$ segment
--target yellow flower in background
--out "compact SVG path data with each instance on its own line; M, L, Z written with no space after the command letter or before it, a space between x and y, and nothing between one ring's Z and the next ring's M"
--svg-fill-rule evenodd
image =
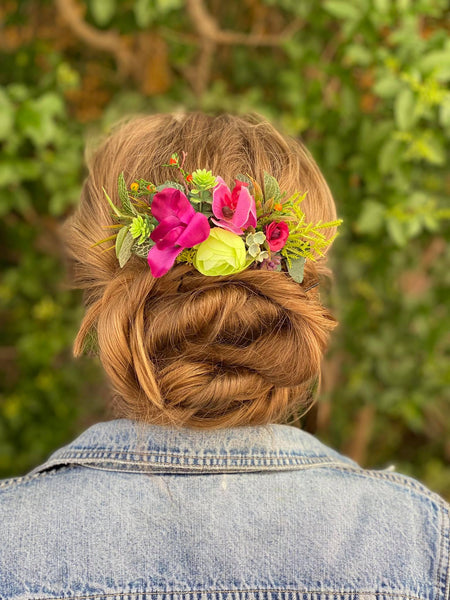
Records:
M137 182L133 182L130 186L130 189L133 191L137 191L139 188L139 184Z

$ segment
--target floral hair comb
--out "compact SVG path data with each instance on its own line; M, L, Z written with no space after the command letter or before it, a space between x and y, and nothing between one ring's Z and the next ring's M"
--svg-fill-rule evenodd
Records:
M115 205L103 187L103 190L118 223L112 226L118 232L94 245L116 240L107 250L114 248L121 268L134 254L147 259L153 277L161 277L171 269L175 262L192 264L198 271L207 276L217 276L238 273L248 268L281 271L284 267L296 282L302 283L305 260L315 260L334 239L337 234L327 240L322 230L341 225L341 219L325 223L306 223L301 204L307 193L296 192L287 199L274 177L264 171L264 192L252 176L240 174L236 176L234 188L230 190L223 179L202 168L187 174L183 167L186 155L183 151L181 164L177 153L172 154L168 164L161 165L175 168L182 183L167 181L160 185L141 179L134 181L128 189L122 172L118 179L118 191L121 207Z

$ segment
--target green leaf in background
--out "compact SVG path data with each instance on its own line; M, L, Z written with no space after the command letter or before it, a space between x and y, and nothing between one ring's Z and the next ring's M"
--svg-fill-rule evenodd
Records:
M352 3L352 0L326 0L324 3L325 10L335 17L340 19L357 20L360 18L361 14L359 9L356 5Z
M116 0L89 0L89 6L94 20L98 25L103 26L107 25L111 20L116 11Z
M405 130L410 128L414 123L414 114L415 100L414 95L411 89L405 88L397 95L395 102L394 113L396 122L400 129Z
M401 156L399 155L399 151L401 146L401 142L396 139L388 139L383 145L380 150L378 157L378 167L381 173L388 173L393 171L398 168L400 162Z
M396 96L399 90L403 86L400 80L391 74L387 74L375 82L373 89L375 94L382 98L390 98Z
M407 237L405 229L405 225L394 217L388 219L386 223L388 232L391 238L398 246L403 247L407 241Z
M147 27L153 20L156 15L155 4L153 0L135 0L133 7L134 16L138 27L143 28Z
M373 52L368 48L360 44L352 44L347 47L345 54L345 57L348 64L353 65L357 65L368 66L373 62L374 58Z
M447 128L450 127L450 93L445 99L443 103L440 108L439 115L439 120L442 126Z
M184 0L135 0L133 10L136 22L139 27L142 28L148 27L155 19L160 18L172 11L184 7Z
M361 234L377 234L381 229L383 227L385 214L385 207L380 203L370 199L363 203L363 208L355 225L356 230Z
M25 100L19 107L16 116L16 123L22 134L30 139L36 146L41 147L53 142L56 143L59 135L59 128L58 119L65 116L65 109L63 99L53 92L49 92L36 99Z
M13 129L15 112L14 106L5 91L0 87L0 140L6 139L11 133Z

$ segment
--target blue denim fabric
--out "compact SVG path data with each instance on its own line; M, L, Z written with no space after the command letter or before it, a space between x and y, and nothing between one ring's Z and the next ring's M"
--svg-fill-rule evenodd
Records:
M0 482L0 599L9 600L73 598L99 600L387 600L447 600L449 596L449 507L441 498L410 478L387 471L365 470L297 428L280 424L202 431L141 424L123 419L93 425L72 443L54 453L47 462L25 476Z

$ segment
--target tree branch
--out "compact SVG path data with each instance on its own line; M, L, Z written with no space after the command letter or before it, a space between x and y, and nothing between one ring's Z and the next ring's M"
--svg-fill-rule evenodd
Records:
M303 21L297 18L279 34L243 33L220 29L216 21L207 10L202 0L186 0L186 4L189 15L200 36L209 41L218 44L257 46L278 46L305 25Z
M96 49L112 54L116 60L121 74L129 74L132 69L134 59L133 54L125 45L123 40L119 33L115 31L102 31L92 26L84 21L79 7L74 0L55 0L56 7L60 15L75 35L89 46Z

